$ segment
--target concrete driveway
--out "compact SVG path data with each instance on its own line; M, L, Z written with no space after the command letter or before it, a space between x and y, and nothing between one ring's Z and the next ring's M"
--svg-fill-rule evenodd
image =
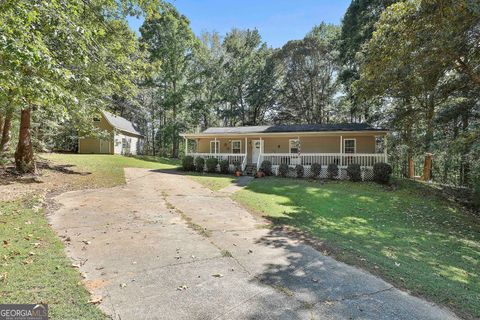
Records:
M126 169L127 185L112 188L69 192L54 198L61 206L49 216L51 223L65 242L67 253L85 276L85 283L95 298L101 299L100 307L114 319L361 319L457 319L450 311L396 289L384 281L362 270L340 263L308 246L289 238L283 233L263 228L262 223L223 193L215 193L182 175L138 169Z

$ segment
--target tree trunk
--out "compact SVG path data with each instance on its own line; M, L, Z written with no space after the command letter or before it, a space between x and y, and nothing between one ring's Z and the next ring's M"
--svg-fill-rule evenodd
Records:
M0 113L0 133L4 132L3 131L3 129L4 119L3 114ZM1 141L1 136L0 139Z
M17 170L22 173L36 173L36 167L34 158L33 147L31 142L30 125L31 116L31 112L30 107L21 111L19 138L16 152L15 153L15 162Z
M427 102L426 119L426 124L425 145L425 151L428 153L432 152L431 151L431 146L433 139L433 132L434 128L433 121L435 108L434 101L433 97L430 97Z
M2 133L0 143L0 153L8 152L9 148L10 136L11 126L13 115L13 110L9 109L6 114L5 117L3 124L3 130L0 132Z
M173 119L172 142L172 158L178 158L178 151L179 145L178 147L177 130L177 101L175 101L173 105L172 114ZM173 92L175 96L175 99L177 99L176 94L176 81L173 81Z

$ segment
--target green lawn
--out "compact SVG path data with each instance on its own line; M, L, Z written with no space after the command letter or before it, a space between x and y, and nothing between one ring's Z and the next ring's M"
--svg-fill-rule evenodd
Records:
M81 282L81 276L64 253L64 246L54 231L50 228L41 208L42 204L41 199L22 198L7 202L0 202L0 303L48 303L50 319L106 319L105 315L94 305L88 303L90 296ZM41 154L40 160L47 159L54 170L42 170L43 175L40 189L35 189L39 195L45 190L68 190L82 188L107 187L125 183L123 167L135 167L157 169L175 169L179 163L168 159L149 157L139 159L119 156L103 155L47 154Z
M214 191L217 191L229 186L236 181L236 177L232 175L225 175L217 174L188 172L187 175L193 180Z
M255 179L247 188L233 195L235 200L268 217L275 223L295 227L322 241L328 246L335 248L331 253L338 259L354 265L358 265L384 277L391 282L414 293L450 307L466 317L475 318L480 317L480 225L478 220L467 214L459 207L436 196L431 195L427 188L412 182L402 181L396 190L392 191L373 183L329 182L322 184L313 181L273 178Z
M49 227L42 210L38 209L40 201L31 199L8 202L0 202L0 239L2 243L0 250L1 263L0 274L0 291L1 303L47 303L49 307L49 314L51 319L102 319L106 318L96 306L88 303L89 294L82 284L80 275L77 270L72 267L72 262L65 256L62 243L53 230Z
M129 167L135 167L140 168L172 170L178 168L180 162L177 160L148 156L128 157L117 155L97 155L75 154L41 154L40 158L46 159L50 161L55 165L69 165L68 169L87 174L79 178L71 175L73 179L72 183L79 187L111 187L125 182L124 168Z

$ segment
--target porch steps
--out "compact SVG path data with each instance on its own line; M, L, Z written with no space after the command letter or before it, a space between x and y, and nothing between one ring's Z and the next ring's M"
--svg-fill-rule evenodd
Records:
M247 164L243 173L248 176L253 176L255 174L256 170L257 169L255 164Z

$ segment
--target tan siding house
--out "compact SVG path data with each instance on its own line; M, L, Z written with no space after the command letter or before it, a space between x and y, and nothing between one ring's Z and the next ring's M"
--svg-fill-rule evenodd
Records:
M195 157L226 159L232 164L240 162L243 170L250 165L258 169L263 161L267 160L271 162L275 171L283 163L293 167L299 164L304 166L307 173L312 163L317 163L326 168L330 163L336 164L341 168L345 168L350 164L356 163L367 169L371 169L375 162L387 162L386 143L387 130L372 127L367 124L323 124L321 125L283 125L223 128L210 128L200 133L181 135L185 138L186 154Z
M79 138L79 144L78 153L87 154L115 154L132 155L141 154L143 147L143 136L137 131L132 123L124 118L112 114L105 111L103 111L99 119L95 120L95 124L99 129L107 132L109 136L108 138L104 139L93 137L83 137Z

